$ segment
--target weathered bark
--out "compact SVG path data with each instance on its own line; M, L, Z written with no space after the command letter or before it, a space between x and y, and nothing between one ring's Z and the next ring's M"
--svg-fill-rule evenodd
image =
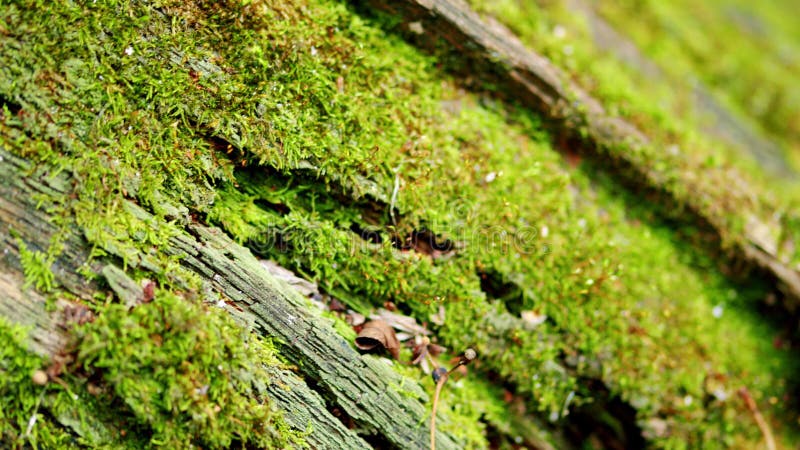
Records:
M401 378L380 358L359 355L297 291L270 275L247 249L233 242L221 230L199 225L189 225L185 233L172 238L170 252L181 259L183 266L198 275L204 282L207 300L227 299L236 306L225 308L246 326L253 326L259 333L278 338L283 344L282 353L299 367L302 376L314 381L314 390L298 375L285 370L270 369L274 377L268 388L269 397L285 414L290 424L301 430L313 429L307 441L315 448L366 448L368 444L329 412L325 405L338 407L353 420L362 434L392 447L425 448L428 444L429 429L424 403L430 399L418 384ZM57 230L45 210L48 205L37 205L36 199L41 193L67 195L68 175L63 173L51 177L45 169L35 169L26 161L0 149L0 245L3 250L0 267L0 314L12 322L31 326L30 350L49 357L64 346L68 336L62 317L70 302L60 301L52 313L47 310L42 296L23 286L19 256L19 241L30 249L45 250ZM78 271L88 259L89 247L78 230L69 230L62 254L52 266L56 282L77 296L88 298L99 286L87 283ZM138 286L107 259L91 261L90 270L103 276L122 301L132 301L141 296ZM441 448L454 448L458 445L449 434L437 432L437 445ZM129 265L146 270L155 269L145 256L129 259ZM136 205L130 202L127 206L144 220L152 217ZM119 250L105 248L112 255Z
M643 162L636 159L637 149L652 144L647 136L630 123L608 114L600 103L572 81L545 58L525 47L515 35L496 21L483 19L462 0L394 0L388 1L366 0L371 7L402 18L402 26L412 41L429 48L439 48L443 42L464 62L468 76L490 81L515 100L542 113L556 133L581 144L582 150L613 170L617 179L660 200L666 212L680 205L685 205L683 220L717 236L717 245L722 246L721 237L732 234L727 223L706 213L701 205L704 195L699 192L687 199L676 198L665 175L647 169ZM788 298L787 307L793 311L800 298L800 273L778 258L774 236L779 236L778 225L748 216L746 229L735 247L733 260L742 261L751 268L763 270L775 281L777 286ZM729 188L744 197L749 196L747 186L740 186L742 180L732 179ZM627 152L616 152L612 155L604 150L617 147L631 149ZM694 186L686 185L688 192L695 192Z

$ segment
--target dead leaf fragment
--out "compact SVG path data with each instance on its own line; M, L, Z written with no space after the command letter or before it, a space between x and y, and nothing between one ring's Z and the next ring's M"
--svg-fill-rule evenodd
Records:
M355 340L355 344L360 350L369 351L379 348L386 348L394 358L398 360L400 345L395 333L394 329L382 320L373 320L365 324Z
M414 318L409 316L389 311L385 309L379 309L376 313L371 315L371 319L378 321L384 321L391 327L414 336L421 335L429 335L432 333L424 327L418 324Z
M364 324L366 320L362 314L355 312L349 312L345 317L346 322L350 325L354 327L360 326Z

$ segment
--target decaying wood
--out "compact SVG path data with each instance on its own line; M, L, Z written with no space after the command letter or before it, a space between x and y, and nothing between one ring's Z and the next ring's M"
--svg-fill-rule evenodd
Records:
M241 323L280 341L282 354L299 367L300 374L272 369L274 378L268 388L270 399L285 412L290 424L301 430L312 429L307 441L315 448L365 448L370 446L354 431L347 428L328 410L335 406L352 419L359 433L392 447L426 448L429 430L425 403L430 399L418 384L408 379L403 380L388 366L389 360L357 353L309 303L307 299L283 282L272 277L248 250L232 241L219 229L198 225L187 225L186 232L172 238L170 252L181 259L182 265L199 276L204 282L206 300L216 302L223 299L233 305L225 308ZM39 354L51 357L65 342L67 329L60 325L66 302L57 304L54 312L46 311L44 298L23 286L19 254L19 241L32 250L46 250L57 229L52 223L52 219L36 201L44 194L66 197L70 180L65 172L51 177L44 168L34 168L26 161L0 148L0 314L11 322L32 326L30 349ZM98 288L77 272L88 259L88 245L78 230L70 230L65 240L65 250L52 266L57 283L79 297L89 298ZM134 301L142 295L138 286L107 259L95 259L87 268L104 277L122 301ZM129 259L129 265L146 270L156 269L146 256ZM438 431L437 440L441 448L457 448L457 444L449 434ZM143 219L152 219L150 214L130 202L127 206ZM105 248L111 254L120 253L119 249ZM314 390L304 379L314 379Z
M403 28L412 41L428 48L440 48L443 42L464 62L464 71L469 76L489 81L523 104L541 112L556 132L582 143L582 149L613 170L617 178L624 183L648 191L667 205L665 211L685 202L672 195L665 175L647 168L645 162L637 160L637 148L652 145L648 137L630 123L608 114L599 102L574 83L547 59L527 48L514 34L493 19L483 19L462 0L361 0L373 8L401 18ZM800 298L800 273L777 257L775 237L780 235L778 224L752 217L749 221L744 237L735 249L734 259L744 261L749 267L761 269L774 279L778 288L787 295L787 308L794 309ZM701 206L704 196L699 192L689 200L684 219L718 236L728 235L727 225L718 218L705 214ZM744 198L749 195L747 186L740 186L740 180L732 180L728 188ZM604 150L617 147L628 148L628 152L612 154ZM695 186L687 185L686 189L691 193Z

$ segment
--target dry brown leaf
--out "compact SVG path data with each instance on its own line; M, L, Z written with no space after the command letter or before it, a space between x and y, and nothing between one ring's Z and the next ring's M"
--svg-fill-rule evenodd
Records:
M385 309L379 309L376 314L372 314L371 319L383 321L392 327L396 329L414 336L421 335L430 335L431 333L428 329L418 324L414 318L409 316L389 311Z
M395 359L398 359L400 345L395 333L394 329L382 320L373 320L365 324L355 340L355 344L360 350L369 351L379 347L387 349Z

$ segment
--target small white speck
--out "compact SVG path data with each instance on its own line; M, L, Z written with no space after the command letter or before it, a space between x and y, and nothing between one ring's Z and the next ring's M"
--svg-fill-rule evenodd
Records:
M685 406L691 406L692 402L693 404L693 400L692 396L688 395L684 397L683 401Z
M563 53L568 56L572 55L574 51L573 46L571 45L565 45L563 49Z
M712 315L716 318L721 318L723 314L724 310L724 309L722 305L716 305L712 310Z
M3 158L1 155L0 157L0 162L4 161L3 160Z
M216 304L216 306L220 308L224 308L226 305L225 301L221 300L219 300Z
M532 329L544 323L547 319L547 315L539 313L535 311L531 310L521 311L520 316L524 324L526 329Z
M129 56L133 55L134 51L132 47L130 46L128 46L124 51L124 53L128 56Z
M594 280L592 279L587 279L586 281L586 285L590 286L594 284Z
M546 238L549 236L549 230L548 226L544 225L543 225L540 230L541 237Z
M315 46L311 46L310 51L310 52L312 56L317 56L317 50Z
M416 34L420 35L424 34L425 31L421 22L419 21L415 21L408 24L409 31L410 31Z
M578 220L577 225L581 228L585 228L587 223L585 219L582 218Z
M561 25L556 25L553 29L553 36L559 39L563 39L565 36L566 38L567 31L565 27Z
M488 183L490 183L495 180L495 179L497 175L495 172L491 172L486 175L485 180Z
M38 418L36 413L34 413L29 420L28 424L25 435L30 435L36 423Z

